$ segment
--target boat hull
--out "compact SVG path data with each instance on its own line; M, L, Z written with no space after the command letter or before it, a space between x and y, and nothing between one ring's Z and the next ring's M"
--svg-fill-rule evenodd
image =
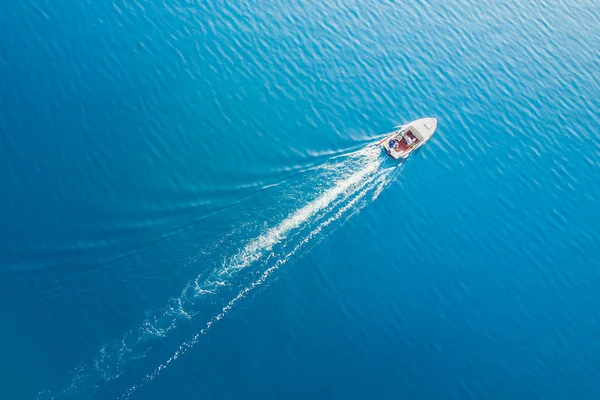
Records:
M379 143L379 144L389 156L395 159L405 159L413 152L426 143L433 135L437 128L437 120L434 118L423 118L411 122L405 125L399 127Z

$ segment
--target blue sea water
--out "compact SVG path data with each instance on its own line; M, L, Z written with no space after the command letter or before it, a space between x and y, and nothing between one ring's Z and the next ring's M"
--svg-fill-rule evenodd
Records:
M388 2L260 0L253 2L188 1L25 1L4 3L0 19L0 399L442 399L598 399L600 393L600 4L583 0L483 2L469 0ZM394 126L425 116L438 117L438 131L431 141L399 167L372 145Z

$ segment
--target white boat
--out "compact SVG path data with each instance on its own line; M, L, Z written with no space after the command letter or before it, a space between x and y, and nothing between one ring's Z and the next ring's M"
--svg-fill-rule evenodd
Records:
M385 152L394 159L404 159L411 153L428 141L434 133L437 127L437 120L434 118L423 118L414 121L402 126L397 127L393 132L378 144L384 148Z

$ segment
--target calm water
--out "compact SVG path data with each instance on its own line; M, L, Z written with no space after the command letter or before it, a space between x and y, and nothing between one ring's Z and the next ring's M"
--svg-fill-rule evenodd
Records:
M515 1L494 5L469 0L388 2L219 2L158 1L128 2L28 0L3 4L0 22L0 399L284 399L445 398L598 399L600 392L600 7L595 1ZM425 116L437 117L440 125L434 138L399 168L370 145L396 125Z

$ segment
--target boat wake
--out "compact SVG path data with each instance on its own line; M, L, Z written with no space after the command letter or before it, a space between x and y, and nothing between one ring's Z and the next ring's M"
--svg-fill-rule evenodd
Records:
M290 214L277 225L266 229L256 237L248 241L238 250L234 251L210 272L195 278L184 287L180 296L171 299L166 307L149 312L142 323L129 331L120 339L103 346L92 362L80 366L71 373L70 384L64 389L59 391L51 390L40 392L37 399L89 398L101 391L126 400L141 387L155 379L176 360L192 349L211 328L222 319L244 298L268 281L275 271L292 258L306 252L379 195L398 170L395 166L385 167L378 147L369 146L358 151L335 158L315 169L313 179L308 179L305 184L313 188L313 198ZM149 364L149 359L155 362L156 367L139 378L140 369ZM152 350L159 344L161 348L161 355ZM165 352L172 354L168 358L158 359ZM182 340L181 336L188 334L188 339ZM197 262L198 257L191 262Z

